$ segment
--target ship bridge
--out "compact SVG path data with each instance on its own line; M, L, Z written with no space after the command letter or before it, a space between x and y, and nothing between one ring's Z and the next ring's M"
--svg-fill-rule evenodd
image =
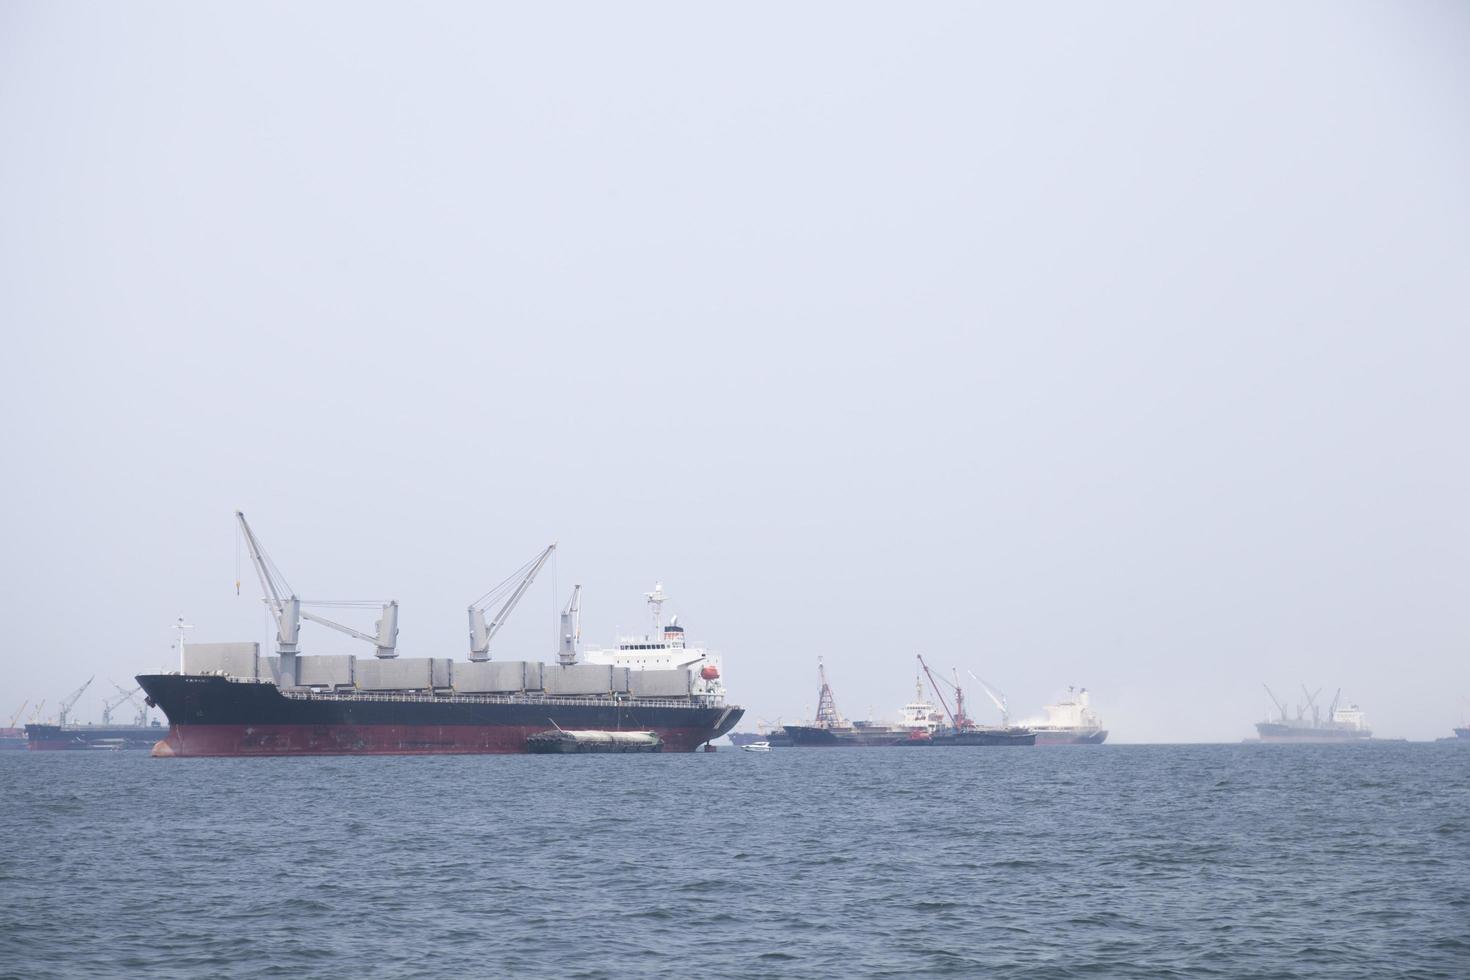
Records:
M690 642L676 615L665 625L662 621L662 605L669 600L660 582L644 597L651 610L653 628L648 634L619 637L614 648L584 648L582 655L583 663L606 664L638 670L686 670L691 672L691 693L723 698L725 693L720 656L705 649L702 644Z

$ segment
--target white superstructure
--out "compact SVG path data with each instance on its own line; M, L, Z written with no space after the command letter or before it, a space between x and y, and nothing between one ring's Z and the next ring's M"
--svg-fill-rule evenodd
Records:
M1068 686L1068 695L1058 702L1044 707L1045 717L1032 719L1022 722L1022 726L1040 733L1064 733L1082 735L1101 731L1102 725L1100 718L1090 707L1089 694L1085 688L1078 690Z
M1330 719L1332 725L1353 731L1362 731L1368 729L1365 714L1357 704L1353 703L1342 707L1334 707L1331 712Z
M902 707L898 727L924 731L931 734L943 723L944 716L935 705L926 700L921 679L916 676L916 695L914 701L906 704Z
M584 648L580 657L582 663L605 664L637 670L664 670L683 669L690 672L690 694L724 697L725 692L720 655L709 651L699 644L689 642L677 616L672 617L667 625L662 625L662 605L669 600L660 582L644 597L651 609L653 629L649 634L620 637L614 648Z

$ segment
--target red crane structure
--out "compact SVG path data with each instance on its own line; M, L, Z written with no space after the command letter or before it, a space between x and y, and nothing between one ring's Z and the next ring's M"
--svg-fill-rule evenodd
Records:
M820 686L816 722L817 726L822 728L845 727L846 723L836 708L833 694L825 674L825 668L819 655L818 659Z
M924 660L921 654L917 656L918 662L927 677L936 695L950 718L952 726L957 730L963 730L972 727L972 723L965 713L963 689L958 683L957 672L954 684L948 681L943 682L954 691L955 699L955 711L951 710L937 679Z

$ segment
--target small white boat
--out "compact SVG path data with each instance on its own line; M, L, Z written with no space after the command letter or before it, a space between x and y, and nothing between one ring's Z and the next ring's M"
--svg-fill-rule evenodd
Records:
M744 745L743 744L742 749L748 752L767 752L771 751L771 744L767 741L759 741Z

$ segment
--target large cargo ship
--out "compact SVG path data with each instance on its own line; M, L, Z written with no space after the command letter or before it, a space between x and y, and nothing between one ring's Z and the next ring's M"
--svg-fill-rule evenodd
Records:
M1319 744L1364 742L1372 739L1372 731L1368 726L1363 712L1357 704L1342 704L1340 688L1324 715L1315 701L1322 689L1312 694L1303 687L1306 703L1297 706L1295 718L1289 716L1286 706L1266 687L1268 693L1279 712L1279 717L1255 724L1261 742Z
M561 614L561 642L556 663L491 660L489 650L493 638L556 546L550 547L470 607L470 660L397 656L397 603L385 602L373 635L340 625L304 607L263 554L243 515L236 515L277 629L277 655L262 656L256 643L182 643L180 672L138 675L138 683L168 718L168 732L152 749L160 757L363 754L525 753L531 750L527 739L552 730L655 733L665 751L692 751L734 728L744 709L726 704L719 657L687 641L677 618L664 626L660 609L667 598L659 585L645 597L652 609L654 632L620 640L614 648L579 651L580 585ZM299 649L301 620L324 625L375 645L375 656L305 655Z
M1106 740L1108 733L1103 727L1099 717L1091 708L1089 694L1086 688L1074 692L1074 688L1068 687L1068 695L1058 702L1044 707L1045 717L1028 720L1021 724L1035 732L1037 745L1080 744L1101 744Z

